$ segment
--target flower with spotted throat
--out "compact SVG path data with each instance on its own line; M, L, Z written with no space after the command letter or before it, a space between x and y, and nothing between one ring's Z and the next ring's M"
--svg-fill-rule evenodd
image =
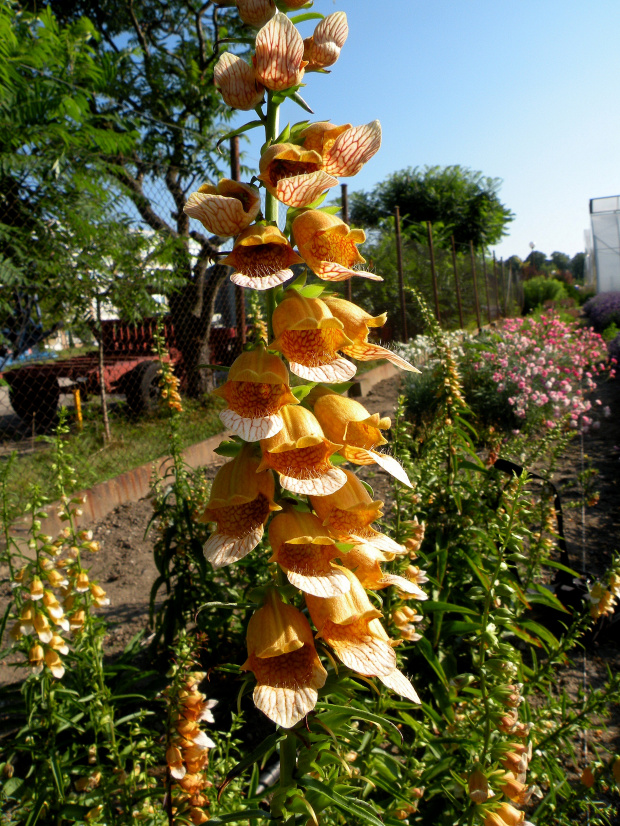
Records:
M303 59L304 47L303 39L294 25L285 14L278 12L258 31L256 38L253 60L256 76L259 82L267 88L274 91L281 91L300 84L302 80L306 63Z
M224 52L217 61L214 70L214 84L220 92L225 103L235 109L246 111L251 110L260 104L264 96L265 88L256 78L254 68L242 58L229 52Z
M304 40L304 48L303 59L307 62L306 71L315 71L331 66L336 63L348 35L348 26L345 12L339 11L326 16L317 26L312 36Z
M351 471L345 470L346 484L335 493L324 496L311 496L310 501L317 516L329 530L332 535L336 536L339 540L359 544L369 544L385 552L397 555L406 554L406 549L387 536L371 528L372 523L382 515L383 501L373 501L361 481Z
M271 472L258 472L259 462L253 455L253 448L249 445L244 445L239 454L220 468L213 481L210 498L205 510L199 520L205 522L216 522L217 528L204 546L205 557L216 569L242 559L258 545L264 533L264 527L271 512L280 508L274 501L275 481Z
M354 127L350 124L336 125L328 121L316 122L311 124L299 133L299 140L305 149L317 152L322 158L322 170L328 174L338 177L350 177L357 174L366 162L374 156L381 146L381 127L379 121L375 120L367 124Z
M261 441L263 455L258 472L271 468L278 473L282 487L296 494L322 496L336 491L346 483L346 477L344 471L332 465L329 459L341 446L326 439L314 415L304 407L287 405L280 412L284 425L277 434Z
M420 372L418 369L392 351L368 342L369 329L383 326L388 318L386 312L375 318L356 305L343 299L335 298L325 298L324 300L333 315L342 322L344 331L353 343L341 349L348 355L355 359L363 361L381 359L386 359L402 369L412 372Z
M349 578L335 565L331 563L333 559L340 556L341 552L336 545L336 540L329 536L318 518L310 513L288 508L282 513L277 515L269 524L269 542L273 550L270 562L277 562L284 571L290 583L304 592L319 597L335 596L350 589Z
M377 452L375 448L387 443L381 432L390 428L391 424L389 417L382 417L377 413L371 415L359 402L331 391L327 388L317 387L308 395L308 401L312 404L314 413L327 437L335 442L344 444L339 453L350 462L360 465L377 464L404 484L412 487L405 471L398 461L389 455Z
M350 229L340 218L318 210L307 210L293 220L292 232L300 254L313 272L321 279L331 281L340 281L347 280L354 276L360 276L371 280L382 281L381 277L365 271L351 269L355 264L364 263L365 259L359 253L356 245L365 241L366 237L362 229Z
M291 143L271 144L260 158L258 179L264 184L267 191L281 202L295 208L305 207L313 202L328 189L337 185L337 179L322 169L323 162L320 153Z
M289 375L285 365L277 355L267 352L263 345L253 350L243 352L232 364L226 383L212 393L226 400L228 407L219 414L226 427L246 441L253 442L273 436L283 428L283 422L279 412L286 405L299 403L289 388Z
M202 185L197 191L191 194L184 208L184 212L200 221L206 229L216 235L225 237L237 235L252 223L260 210L260 196L256 187L227 179L222 179L217 185L207 184Z
M282 300L274 311L272 322L275 339L269 346L280 352L288 359L291 372L302 378L310 381L331 383L345 381L355 376L356 368L354 364L338 355L338 351L350 345L351 340L343 333L343 323L335 318L321 299L304 297L298 290L290 288L286 291Z
M289 268L294 264L303 263L303 259L295 253L287 239L277 227L270 225L251 225L236 238L233 250L221 263L232 267L236 270L230 277L231 281L240 287L265 290L282 284L293 276L293 271Z
M318 691L325 683L327 673L320 661L315 648L312 630L306 618L294 607L283 603L275 590L270 589L265 604L251 617L247 631L247 643L248 659L240 668L253 671L257 681L253 694L255 706L274 722L285 728L290 728L314 709L318 698Z
M381 612L373 606L359 580L349 570L341 569L350 581L351 587L345 594L327 598L306 595L306 603L311 617L318 631L317 636L329 644L344 665L365 676L377 677L388 687L415 702L420 702L417 694L407 679L397 668L396 657L389 637L379 620Z

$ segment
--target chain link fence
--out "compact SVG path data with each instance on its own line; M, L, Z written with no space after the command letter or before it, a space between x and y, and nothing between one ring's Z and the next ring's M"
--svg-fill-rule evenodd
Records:
M251 326L261 324L261 298L232 285L228 277L230 270L216 263L199 261L205 251L194 238L180 238L188 273L200 273L153 297L159 312L147 314L126 322L108 299L93 299L88 317L78 325L66 321L48 322L35 294L1 283L2 327L0 331L0 452L4 454L35 441L37 435L53 427L60 405L66 406L77 419L90 406L92 416L105 415L105 406L133 418L155 411L159 392L155 335L159 323L165 339L166 350L178 376L182 395L196 399L204 397L226 374L217 368L230 366L245 344ZM408 243L403 276L404 285L416 287L436 310L443 327L452 330L475 322L479 327L508 314L518 313L522 304L522 285L500 263L471 250L431 250L429 245ZM351 298L376 316L388 309L389 321L379 334L383 344L422 333L422 321L410 295L356 279ZM153 210L173 227L176 205L164 182L153 177L144 182L144 192ZM128 210L134 212L127 242L148 236L147 252L171 235L164 227L159 233L129 200ZM169 256L159 271L174 276L175 258ZM396 260L386 284L397 284ZM121 268L115 277L124 278Z

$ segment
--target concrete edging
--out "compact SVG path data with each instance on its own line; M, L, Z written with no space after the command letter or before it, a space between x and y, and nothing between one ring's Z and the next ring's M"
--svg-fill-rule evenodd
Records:
M77 492L73 495L84 497L86 501L82 507L82 514L76 519L77 527L84 528L102 519L122 504L138 501L148 495L151 489L154 469L162 478L172 464L172 456L165 456L147 463L88 489ZM182 453L184 461L192 468L225 463L226 459L213 452L221 441L231 435L229 431L224 431L214 436L186 448ZM361 375L349 389L348 394L352 397L363 397L379 382L393 377L401 372L391 363L387 362ZM55 537L63 530L67 523L59 518L60 501L45 506L49 516L42 521L42 532ZM18 540L27 533L30 523L30 517L21 517L11 527L11 532Z

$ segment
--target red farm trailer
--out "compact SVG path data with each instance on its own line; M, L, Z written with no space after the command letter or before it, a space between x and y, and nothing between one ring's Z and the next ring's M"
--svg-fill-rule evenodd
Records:
M157 356L153 352L157 319L146 319L136 325L117 321L103 321L102 326L104 361L104 385L108 393L125 395L130 410L135 413L153 409L157 403L159 393ZM9 397L15 413L25 421L46 424L55 417L61 394L72 392L75 387L80 387L83 396L100 393L99 351L89 351L83 355L54 361L29 364L5 372L2 376L9 385ZM209 341L213 364L231 365L236 352L237 328L212 327ZM184 371L182 355L176 344L172 322L165 320L164 332L170 360L174 365L183 385Z

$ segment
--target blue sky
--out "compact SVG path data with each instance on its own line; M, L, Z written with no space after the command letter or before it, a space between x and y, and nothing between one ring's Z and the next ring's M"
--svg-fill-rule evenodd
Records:
M349 23L349 38L330 75L309 74L302 95L314 110L316 119L357 125L378 118L383 126L383 147L358 175L347 180L349 191L368 190L392 172L410 166L461 164L503 180L499 197L516 215L508 236L495 248L498 256L528 255L530 242L548 255L556 249L572 255L584 249L583 231L589 226L588 198L620 194L620 109L618 93L620 74L620 0L380 0L315 0L314 9L325 14L345 10ZM257 166L260 143L258 137L245 147L247 165ZM286 103L281 122L303 120L303 110ZM308 37L317 22L302 24L301 33Z

